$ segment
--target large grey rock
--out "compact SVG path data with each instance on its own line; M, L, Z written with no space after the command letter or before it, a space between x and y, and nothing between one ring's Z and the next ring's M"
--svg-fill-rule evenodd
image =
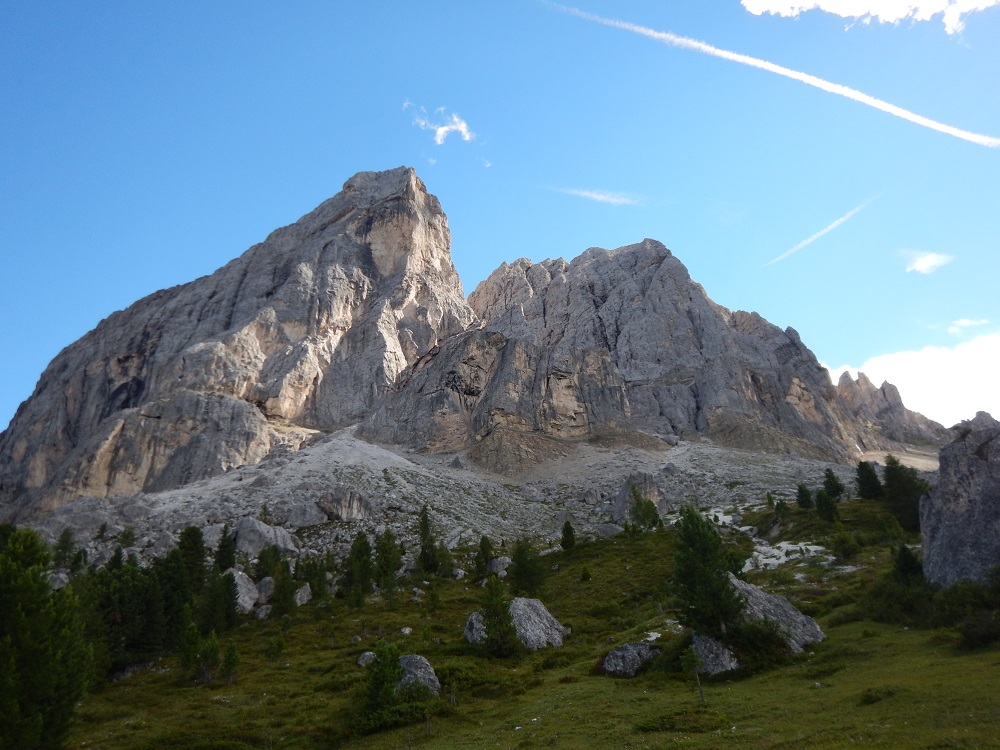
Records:
M420 655L403 655L399 659L405 673L399 684L399 688L405 688L411 685L422 685L428 688L435 694L439 694L441 685L431 665L426 658Z
M702 664L698 671L702 674L712 676L739 669L740 663L729 649L722 643L710 637L695 633L692 638L692 646Z
M485 326L444 340L439 349L404 375L361 427L362 434L426 451L468 451L467 456L487 470L513 475L562 453L565 440L631 434L636 430L676 436L701 433L735 447L845 460L859 451L892 445L881 433L880 416L891 417L900 437L940 440L943 428L906 412L892 387L882 387L879 405L859 391L850 405L840 394L825 370L791 327L783 331L754 313L730 311L712 302L683 266L660 242L648 240L612 251L592 247L568 263L561 259L533 263L525 259L503 264L470 295L470 304Z
M271 526L257 519L245 517L239 520L234 531L237 549L251 558L256 558L265 547L275 545L283 554L293 554L298 552L298 545L289 532L282 528Z
M930 582L947 586L964 579L985 581L993 567L1000 565L1000 423L985 412L980 412L975 419L958 425L959 437L941 449L938 482L920 502L920 518L924 574Z
M498 556L489 560L487 564L487 572L491 574L498 574L505 573L511 562L511 558L504 556Z
M660 654L660 649L646 642L634 642L624 644L610 651L603 659L602 668L606 673L619 677L632 678L647 664Z
M648 473L637 473L629 476L622 484L612 503L612 518L617 523L633 522L631 517L634 500L632 488L634 487L642 499L652 502L656 507L659 513L669 512L672 508L671 504L663 492L655 476Z
M408 167L357 174L344 184L343 191L209 276L156 293L111 316L55 358L0 440L0 509L6 517L27 517L81 496L129 495L174 487L259 461L270 454L297 449L319 429L328 431L364 419L382 392L442 339L464 330L475 320L450 257L450 232L439 202Z
M241 613L245 614L249 613L258 602L258 590L251 578L241 571L234 568L225 572L232 575L235 581L237 590L237 607Z
M539 600L517 597L510 602L509 609L515 628L518 640L528 649L533 651L542 649L549 645L557 648L562 646L565 635L570 634L570 629L563 626L551 614ZM481 613L477 611L469 616L464 631L464 636L469 643L478 644L485 641L487 633Z
M824 640L826 636L815 621L790 604L786 598L766 593L757 586L740 580L730 573L729 578L733 587L745 600L743 616L748 622L766 619L774 622L783 634L787 644L794 653L801 653L806 646Z
M298 606L302 606L311 601L312 597L311 585L307 582L295 591L294 598L295 604Z
M259 581L256 586L257 596L257 601L261 604L265 604L269 601L275 590L276 582L272 576L266 576Z

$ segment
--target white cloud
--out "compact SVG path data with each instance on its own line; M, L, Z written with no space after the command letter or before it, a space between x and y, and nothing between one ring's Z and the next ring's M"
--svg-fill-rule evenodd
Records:
M569 188L558 188L554 191L565 194L613 205L638 205L641 201L637 198L624 194L605 191L599 191Z
M1000 148L1000 138L971 132L927 118L849 87L827 81L803 72L793 70L777 64L747 55L718 48L701 41L585 12L578 9L552 3L553 7L563 12L592 22L637 34L671 46L694 51L770 72L852 100L924 127L989 148Z
M457 113L453 113L444 119L443 123L439 124L430 120L425 109L421 106L419 114L414 119L414 124L424 130L433 130L435 144L442 145L450 133L458 133L463 141L472 141L475 137L466 121L461 118ZM435 116L444 114L444 108L438 108L435 112ZM404 109L411 105L407 100L404 104Z
M965 17L972 13L1000 5L1000 0L777 0L741 0L743 6L754 15L766 13L787 17L796 17L803 12L816 9L846 18L855 19L867 24L873 19L885 23L897 23L903 20L926 21L940 14L946 31L949 35L961 32L965 24Z
M985 319L974 320L965 318L954 321L948 329L948 332L952 334L960 334L965 328L985 325L989 324L989 320Z
M877 386L886 381L898 387L905 406L947 426L952 426L960 421L974 417L977 411L986 411L997 417L1000 413L1000 391L995 384L995 374L1000 368L1000 332L980 336L950 348L929 346L917 351L906 351L875 356L858 367L827 368L833 373L834 383L844 370L849 370L855 378L860 369Z
M922 251L902 251L902 253L907 259L906 272L916 272L924 274L929 274L935 271L939 268L953 261L954 257L946 254Z
M786 258L807 246L838 227L876 200L877 196L856 207L843 216L839 218L823 229L800 242L790 249L781 255L764 264L765 267L778 262Z

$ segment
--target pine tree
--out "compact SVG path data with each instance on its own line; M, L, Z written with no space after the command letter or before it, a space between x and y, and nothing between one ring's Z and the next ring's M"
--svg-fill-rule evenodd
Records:
M74 534L73 530L68 527L61 532L53 551L52 562L54 568L68 568L72 561L76 548Z
M399 699L397 688L405 673L400 662L401 653L398 646L381 640L375 644L374 650L375 658L366 669L365 705L366 713L372 714L384 711L398 703Z
M492 543L487 536L482 535L479 544L479 546L474 558L474 572L476 580L481 580L485 578L488 572L489 562L494 558L494 551Z
M797 489L796 500L799 507L805 509L813 508L813 499L812 494L808 486L803 483L799 483Z
M872 463L865 461L859 461L857 466L856 475L856 485L859 498L869 500L880 500L884 495L884 489L881 481Z
M295 582L288 565L287 561L283 561L275 575L275 587L270 601L272 617L278 618L292 613L295 609Z
M500 657L511 655L519 650L519 643L510 610L510 601L505 594L503 582L496 575L491 575L486 582L481 613L486 634L484 646L489 655Z
M364 531L360 531L353 540L350 552L344 562L342 575L340 583L342 594L348 597L355 606L362 606L365 596L372 593L375 572L371 546Z
M376 536L375 553L375 581L381 591L390 594L397 589L397 575L402 563L403 551L392 531L388 529L385 532Z
M524 593L530 597L537 596L544 583L546 575L546 568L544 562L538 553L532 546L528 539L522 538L517 541L511 555L511 563L508 569L508 576L512 589L516 593Z
M560 545L562 549L567 551L571 549L575 546L575 533L572 525L570 521L566 520L563 527Z
M57 748L65 745L74 709L84 691L91 664L91 649L85 640L78 602L71 586L54 592L47 581L48 551L37 532L7 526L0 536L0 689L0 748Z
M428 506L424 505L420 513L418 530L420 542L420 550L418 554L418 559L421 570L428 574L434 574L438 572L440 565L438 557L438 547L434 538L429 513Z
M681 621L695 630L716 637L725 637L729 628L738 621L745 603L735 591L728 578L732 563L731 556L727 554L721 538L712 524L701 516L693 506L688 505L681 509L681 517L677 524L677 537L675 545L672 590L681 606Z
M254 570L254 579L259 580L266 577L275 577L280 569L282 559L280 551L276 545L269 545L260 551Z
M214 557L215 566L220 571L225 571L235 567L237 547L235 537L231 531L228 523L224 523L222 532Z
M845 490L844 486L832 469L827 468L824 473L823 488L832 499L839 500L842 496Z
M886 455L884 495L890 510L905 530L913 532L919 531L919 501L923 494L929 490L930 486L927 482L921 479L915 469L902 465L893 455Z
M179 538L178 545L188 576L190 588L196 593L201 591L204 582L205 570L205 558L206 552L202 532L200 528L193 526L188 526L182 530Z
M220 678L225 680L228 684L232 684L235 680L237 673L239 661L238 653L234 643L230 642L226 648L219 674Z
M829 523L834 523L840 519L839 510L835 501L825 489L819 489L816 494L815 502L817 513L821 519Z

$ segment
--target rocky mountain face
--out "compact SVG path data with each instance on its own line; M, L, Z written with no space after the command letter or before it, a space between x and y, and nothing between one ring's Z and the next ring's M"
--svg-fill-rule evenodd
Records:
M929 581L946 586L964 579L986 582L992 568L1000 564L1000 423L984 412L979 412L974 420L961 423L958 428L960 436L940 450L939 481L929 494L922 498L920 506L924 573Z
M704 436L724 445L842 461L862 450L893 447L895 440L940 442L944 429L905 409L894 387L847 379L835 386L793 329L780 330L754 313L731 312L712 302L668 249L652 240L610 251L592 248L573 260L504 263L466 301L450 257L448 226L439 204L410 168L359 174L347 181L342 192L210 276L150 296L113 315L54 359L0 440L0 516L13 520L45 513L75 498L105 498L160 492L289 453L344 426L359 424L358 434L372 442L430 453L455 453L492 472L519 474L588 440L660 446Z
M440 205L410 168L360 174L348 180L341 192L295 223L279 230L215 273L185 285L158 292L113 315L55 358L0 440L0 503L10 518L46 510L80 496L128 495L175 487L299 447L313 435L364 419L381 394L420 356L442 339L466 330L475 320L450 257L450 233Z
M534 264L525 259L500 266L468 299L484 327L452 338L408 370L362 426L363 435L428 451L472 448L471 457L487 469L513 473L557 451L551 440L593 438L639 432L667 437L701 435L738 447L844 460L856 452L888 447L898 440L941 442L946 430L905 408L891 384L876 390L864 376L833 386L827 373L792 328L782 331L754 313L732 312L712 302L664 245L650 239L612 251L592 248L568 263L560 259Z

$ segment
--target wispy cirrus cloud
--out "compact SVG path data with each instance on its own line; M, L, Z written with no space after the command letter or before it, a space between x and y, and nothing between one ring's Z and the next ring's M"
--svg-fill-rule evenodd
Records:
M641 199L627 194L597 190L591 190L571 188L551 188L556 192L568 195L579 197L598 202L614 205L640 205Z
M991 322L987 319L978 319L976 320L965 318L954 321L948 329L947 329L949 333L959 335L965 328L987 325Z
M800 242L779 256L764 264L765 267L781 261L809 245L840 226L875 201L880 196L875 196L856 207L837 219L826 227Z
M568 14L596 23L630 32L675 47L693 51L767 71L846 98L927 128L989 148L1000 148L1000 138L968 131L936 121L846 86L835 83L758 58L718 48L701 41L619 20L607 18L568 6L552 3L551 7Z
M965 17L975 12L1000 5L1000 0L847 0L740 0L745 9L756 16L765 13L786 17L794 17L811 10L818 10L867 24L873 20L885 23L898 23L903 20L926 21L941 14L946 33L950 35L961 32L965 24Z
M434 132L434 142L438 145L442 145L451 133L457 133L465 141L471 141L476 137L466 121L454 112L447 116L443 107L436 109L431 116L424 107L419 107L418 112L414 117L413 124L424 130L430 130ZM404 111L416 105L406 99L403 104Z
M948 254L923 251L904 250L900 252L907 258L906 272L917 272L923 274L929 274L953 261L954 257Z

